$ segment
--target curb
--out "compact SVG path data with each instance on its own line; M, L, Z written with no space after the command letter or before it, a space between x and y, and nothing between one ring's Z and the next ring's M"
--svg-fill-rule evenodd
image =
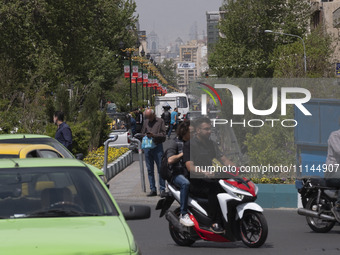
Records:
M131 150L128 151L114 161L108 165L106 173L106 177L109 182L114 176L115 176L122 171L133 162L133 154Z

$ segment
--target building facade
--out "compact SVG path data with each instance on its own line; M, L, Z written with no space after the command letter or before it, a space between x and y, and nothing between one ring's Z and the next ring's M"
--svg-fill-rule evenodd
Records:
M179 58L177 64L177 72L178 78L177 82L178 86L181 91L186 92L187 86L190 82L194 81L201 76L203 72L207 69L207 58L206 56L207 52L207 48L204 42L200 41L193 40L185 45L180 46L180 51Z
M338 65L340 67L340 46L339 42L340 32L339 30L340 26L340 0L311 0L312 9L312 13L310 29L314 29L318 27L318 26L322 26L329 35L333 38L333 42L334 52L330 60L334 67L335 72Z

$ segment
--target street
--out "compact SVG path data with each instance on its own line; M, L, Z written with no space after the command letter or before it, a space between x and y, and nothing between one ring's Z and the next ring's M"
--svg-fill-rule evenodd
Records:
M151 219L138 221L127 221L143 254L153 255L154 254L193 254L197 255L202 254L244 254L248 253L253 254L306 254L310 255L325 254L340 254L340 245L339 240L340 230L340 226L335 226L333 230L328 233L320 234L312 232L308 226L304 217L298 215L296 210L276 209L266 209L264 213L268 223L269 229L268 237L266 242L262 247L255 249L248 248L242 242L228 243L215 243L202 241L198 241L191 247L181 247L174 243L169 233L167 220L164 217L159 219L159 211L154 210L155 204L150 204L152 211ZM122 209L127 208L127 204L121 203L120 205Z
M266 242L261 248L255 249L247 248L241 241L233 243L215 243L202 241L198 241L191 247L180 247L173 241L169 233L167 220L164 217L159 219L159 211L155 210L156 203L161 197L146 197L146 193L142 192L141 186L139 164L136 160L135 162L110 181L110 190L123 211L128 210L130 204L139 204L150 205L152 214L151 219L136 221L127 221L143 254L196 254L226 254L226 252L234 254L306 254L310 255L317 254L340 254L340 244L339 242L340 228L337 224L330 233L314 233L308 226L304 217L297 214L297 209L265 209L264 214L268 223L269 231L268 237ZM146 168L145 173L146 191L149 191ZM166 141L163 147L167 147L169 141ZM134 155L135 161L138 157ZM177 206L176 201L173 206Z

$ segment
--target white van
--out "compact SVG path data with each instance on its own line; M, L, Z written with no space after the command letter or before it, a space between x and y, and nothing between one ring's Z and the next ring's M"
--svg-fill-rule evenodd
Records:
M171 107L170 112L172 112L176 107L178 108L179 118L180 121L184 120L185 117L189 110L189 103L188 96L184 93L180 93L175 92L171 93L167 93L165 96L160 96L156 97L155 102L155 113L157 117L161 117L161 116L163 112L164 111L163 106L168 105Z

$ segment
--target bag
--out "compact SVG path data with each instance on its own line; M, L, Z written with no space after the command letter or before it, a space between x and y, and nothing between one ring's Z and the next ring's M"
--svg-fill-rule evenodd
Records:
M154 143L152 138L148 138L147 136L144 136L142 140L142 149L152 149L156 147L156 144Z
M168 149L163 153L161 160L160 175L160 177L169 182L171 182L171 180L173 176L173 171L172 166L168 164L168 159L167 155Z

